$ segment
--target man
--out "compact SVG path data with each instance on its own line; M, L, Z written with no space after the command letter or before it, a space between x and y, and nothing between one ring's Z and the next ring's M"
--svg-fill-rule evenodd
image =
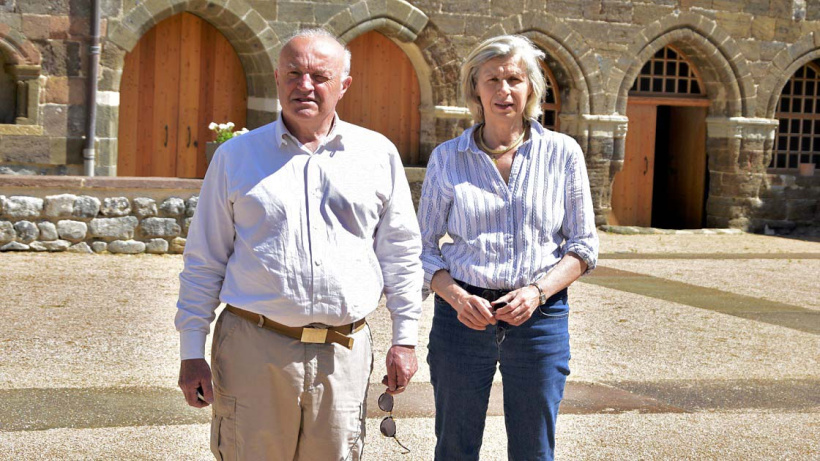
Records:
M217 459L335 460L359 458L363 447L366 390L372 366L371 337L364 320L384 293L392 321L393 345L386 356L388 393L401 393L417 369L415 353L421 289L420 240L409 189L396 147L380 134L340 121L334 109L351 83L349 53L329 32L309 30L296 33L282 48L275 75L282 112L279 120L224 143L216 152L205 178L185 250L176 325L180 332L181 360L179 384L189 405L200 408L213 403L211 447ZM227 303L215 326L212 353L213 377L203 354L206 338L219 301Z

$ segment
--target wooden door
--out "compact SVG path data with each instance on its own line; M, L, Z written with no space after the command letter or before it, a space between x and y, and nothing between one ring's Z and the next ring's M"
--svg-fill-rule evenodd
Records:
M612 210L608 222L613 225L630 225L646 227L651 226L654 170L655 145L657 106L629 103L627 107L627 115L629 122L625 145L625 155L623 169L615 175L612 190Z
M351 68L352 84L337 107L337 111L341 119L379 132L387 137L396 145L405 165L419 165L421 161L419 155L420 116L419 112L420 98L419 83L413 66L402 50L389 39L377 32L372 31L359 36L347 45L353 55Z
M237 55L225 37L206 21L189 13L182 13L164 20L145 34L131 52L126 54L121 85L118 151L118 176L203 177L207 167L205 159L205 142L215 140L215 134L206 127L212 121L223 123L231 120L239 128L245 126L247 105L247 91L245 75Z

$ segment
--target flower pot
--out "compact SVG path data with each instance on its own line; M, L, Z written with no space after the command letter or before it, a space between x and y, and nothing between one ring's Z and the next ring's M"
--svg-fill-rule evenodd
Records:
M214 142L206 142L206 150L205 148L206 160L207 164L210 164L211 160L220 143Z
M799 176L813 176L815 172L816 167L814 163L801 163L798 167L798 172Z

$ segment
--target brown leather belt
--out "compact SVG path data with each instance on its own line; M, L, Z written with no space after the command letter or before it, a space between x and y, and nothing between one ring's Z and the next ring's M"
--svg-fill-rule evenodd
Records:
M347 336L362 330L366 322L365 318L350 324L339 326L331 326L326 328L302 327L291 327L273 321L262 315L244 310L228 304L225 309L233 314L238 316L255 324L259 327L265 328L305 343L315 343L322 344L337 343L349 349L353 348L354 338Z

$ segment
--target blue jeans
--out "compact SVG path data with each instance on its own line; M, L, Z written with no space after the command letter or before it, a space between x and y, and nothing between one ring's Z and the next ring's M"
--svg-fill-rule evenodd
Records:
M554 456L556 419L569 370L570 357L568 323L569 309L565 290L535 310L531 318L517 328L501 321L481 331L469 329L458 320L456 311L440 297L436 296L433 324L430 335L428 361L430 368L436 408L435 429L437 438L435 460L478 460L484 429L492 381L498 364L502 375L504 410L509 460L552 460Z

